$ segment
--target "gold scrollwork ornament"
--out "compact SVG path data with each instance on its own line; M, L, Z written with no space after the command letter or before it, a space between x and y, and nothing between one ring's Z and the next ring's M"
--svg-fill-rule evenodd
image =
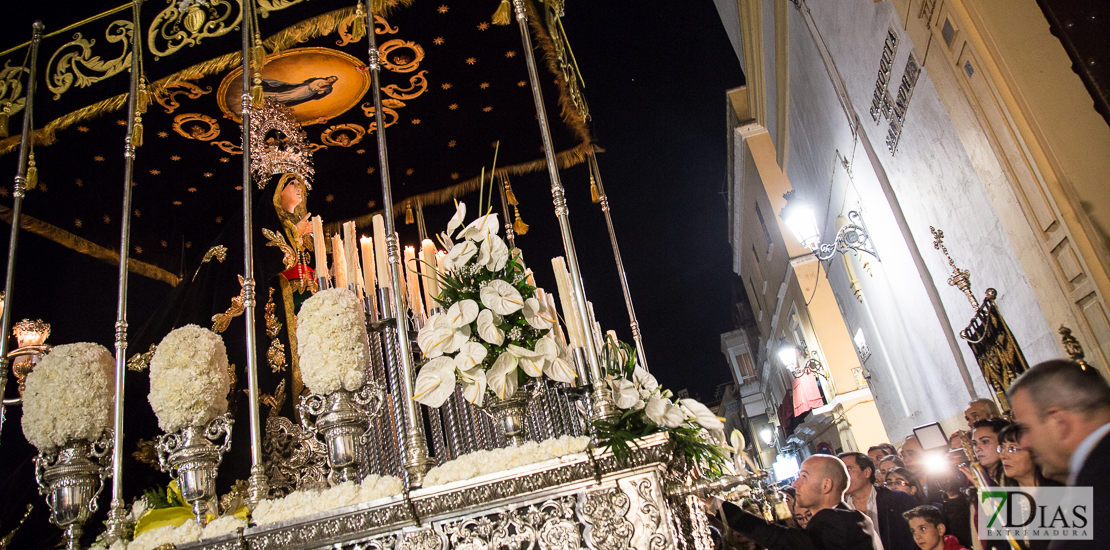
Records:
M211 0L187 2L180 2L176 0L167 0L168 6L156 16L149 28L147 44L149 49L156 59L170 55L185 47L199 44L202 39L223 36L238 26L242 19L241 1L225 0Z
M379 47L381 64L384 68L393 72L404 73L415 71L425 56L425 52L421 46L415 42L398 39L394 39L386 42ZM412 52L412 58L396 52L407 49Z
M173 130L183 137L203 141L211 141L220 135L220 128L218 122L213 118L206 115L195 113L187 113L176 116L172 125Z
M388 85L382 88L382 92L391 98L398 100L409 100L417 98L427 91L428 86L428 82L425 76L428 71L424 70L419 73L410 77L410 88L402 88L394 84Z
M383 114L385 117L385 127L388 128L399 121L399 115L396 110L390 107L388 101L383 101ZM367 128L368 133L374 132L376 128L376 121L374 120L376 112L375 108L371 103L366 103L362 105L365 116L372 119ZM405 103L393 99L403 107Z
M21 96L23 92L23 73L28 71L22 67L10 67L10 60L5 60L4 68L0 68L0 138L8 136L8 120L10 116L18 113L23 109L26 99Z
M167 114L173 113L180 105L177 99L177 96L184 94L191 99L197 99L204 95L212 92L212 87L208 86L204 89L188 81L173 81L168 83L153 94L154 98L165 110Z
M73 86L84 87L111 77L119 73L130 65L131 44L128 39L134 23L124 20L118 20L110 23L104 34L108 43L121 43L124 49L117 58L107 61L103 60L99 55L92 55L96 40L83 38L81 33L74 33L72 40L61 47L51 56L47 66L47 88L54 93L55 101Z
M361 142L367 131L357 124L349 123L347 124L333 125L324 131L321 135L321 141L325 144L330 146L351 147Z

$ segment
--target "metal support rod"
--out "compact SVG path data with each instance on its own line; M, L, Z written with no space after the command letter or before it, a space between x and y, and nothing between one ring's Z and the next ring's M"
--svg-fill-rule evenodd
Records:
M515 234L510 214L506 188L507 186L503 178L502 182L496 184L498 188L502 205L505 224L506 235L510 249L515 247ZM491 182L495 180L495 175L491 175Z
M252 186L250 137L251 121L251 45L254 2L243 2L242 7L242 88L241 101L242 163L244 262L243 301L246 330L246 370L248 386L248 408L252 466L248 489L248 503L251 509L269 496L268 482L263 463L261 433L261 421L259 415L259 385L257 371L257 342L255 320L255 286L253 253ZM259 64L264 60L256 60Z
M612 219L608 200L597 163L594 150L590 150L588 154L591 169L599 194L601 208L605 217L623 294L630 321L632 333L640 365L647 371L649 370L643 347L640 329L631 296L626 273L622 259Z
M372 0L365 0L368 21L366 26L369 46L369 66L372 78L371 86L375 109L376 132L383 198L383 210L387 239L387 253L393 287L396 313L394 317L402 370L402 407L405 412L406 428L404 467L409 474L409 488L422 487L425 474L433 462L428 458L426 438L423 432L423 421L416 403L413 399L413 358L405 318L404 294L399 285L403 279L403 261L399 253L393 207L384 118L382 106L380 73L381 66L373 18L374 12L371 8Z
M32 24L33 32L29 55L30 63L19 153L17 173L14 182L13 201L11 227L2 313L0 317L0 399L6 389L8 365L9 337L11 330L12 306L11 308L14 280L15 259L17 252L21 219L22 204L25 193L24 188L33 129L33 100L36 89L38 51L44 28L42 21L36 21ZM2 424L4 412L0 409L0 424Z
M127 316L132 189L131 182L133 175L135 152L134 136L136 119L140 116L139 93L141 42L139 37L141 0L133 0L133 14L135 23L132 29L131 38L132 45L127 128L124 149L124 173L120 239L117 313L115 328L114 438L112 456L112 499L106 529L106 537L110 543L124 536L127 511L123 501L122 469L124 429L124 401L127 343Z
M512 0L521 36L526 62L532 89L551 186L556 215L558 219L570 276L570 282L574 295L574 311L569 313L576 316L581 327L589 327L589 321L582 279L569 220L569 211L566 204L564 187L561 182L553 144L548 123L525 10L524 0ZM609 420L615 418L618 413L612 400L611 393L604 384L595 383L594 420ZM596 340L587 336L584 343L586 358L594 381L602 380Z

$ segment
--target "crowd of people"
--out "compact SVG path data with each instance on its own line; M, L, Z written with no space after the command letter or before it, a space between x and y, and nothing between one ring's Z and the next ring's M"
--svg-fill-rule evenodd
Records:
M1081 550L1110 547L1110 422L1110 384L1094 369L1062 359L1038 364L1014 381L1007 393L1013 410L1005 417L991 399L971 401L964 413L967 429L954 432L948 438L947 458L934 449L926 450L914 434L904 439L899 448L886 442L862 452L810 456L802 463L798 477L783 495L792 516L774 523L729 502L717 500L714 506L733 535L731 541L772 550L962 550ZM1091 540L992 539L977 530L978 492L993 487L1046 487L1063 486L1093 487L1094 501L1090 519L1094 534Z

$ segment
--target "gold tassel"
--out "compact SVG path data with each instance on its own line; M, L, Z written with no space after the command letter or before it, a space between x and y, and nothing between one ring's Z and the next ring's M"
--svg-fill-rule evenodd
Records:
M7 138L9 134L8 133L9 107L5 106L1 112L0 110L0 138Z
M385 0L371 0L370 5L370 9L372 14L381 14L385 7Z
M406 203L405 224L408 225L414 223L414 217L411 200Z
M356 5L356 9L351 29L351 34L354 41L359 41L365 36L366 30L366 15L363 10L361 0Z
M509 25L511 20L510 18L511 8L509 0L502 0L498 8L493 15L491 22L495 25Z
M518 235L524 235L529 231L529 226L521 219L518 208L514 206L515 216L515 220L513 226L514 232Z
M596 185L596 182L591 172L590 179L590 183L591 199L593 203L600 203L601 200L600 193Z
M132 130L131 143L133 147L141 147L143 144L143 125L141 121L141 117L136 117L136 120Z
M137 107L138 114L145 114L151 101L149 90L145 78L140 79Z
M266 51L260 40L256 37L255 44L252 51L253 63L256 72L260 72L265 65Z
M511 206L517 206L518 202L512 189L510 185L506 182L505 186L507 201Z
M256 79L256 84L251 87L251 97L252 105L257 108L262 107L263 103L263 92L260 79Z
M29 162L26 174L24 186L25 190L32 190L36 188L38 183L38 173L33 150L29 155Z

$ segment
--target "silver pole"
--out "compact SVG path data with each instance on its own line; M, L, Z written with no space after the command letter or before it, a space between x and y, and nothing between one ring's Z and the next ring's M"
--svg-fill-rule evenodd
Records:
M246 370L248 385L250 439L252 464L248 490L248 502L251 509L269 496L268 481L263 464L260 420L259 413L259 387L257 371L257 342L255 322L255 284L253 266L252 192L250 132L251 124L251 77L250 73L253 1L242 2L242 92L241 96L242 112L241 122L242 148L244 268L243 295L244 314L246 326Z
M30 47L30 62L17 171L14 184L11 227L2 313L0 317L0 398L2 398L6 388L9 346L9 337L11 330L11 305L14 281L14 272L21 220L22 203L25 195L24 187L33 129L32 113L33 101L36 88L38 50L44 28L42 21L34 21L33 26L33 35ZM4 418L3 404L0 404L0 427Z
M648 367L643 347L641 333L632 300L625 270L619 248L612 219L608 200L597 163L594 150L589 150L588 157L590 163L591 173L595 178L595 182L599 193L600 203L607 225L626 306L629 316L632 333L640 365L647 371Z
M576 315L582 327L589 327L589 318L581 275L569 220L569 211L566 204L564 188L561 182L548 122L531 42L525 9L524 0L512 0L521 35L543 144L549 174L556 215L558 219L570 274L570 283L575 294L574 305L575 312L563 312ZM594 383L594 401L593 414L595 420L607 420L615 418L618 414L612 400L611 393L601 381L600 363L597 351L597 344L592 337L587 336L584 343L586 356Z
M134 23L132 31L131 75L128 102L128 116L124 150L124 183L119 256L119 269L117 315L115 326L115 373L114 438L112 461L113 477L111 506L107 523L106 536L110 543L120 539L124 534L127 511L123 501L122 465L124 430L124 401L127 337L127 310L132 189L131 184L135 154L134 132L136 120L139 116L139 91L141 44L139 37L141 0L133 0L133 13Z
M507 176L502 178L501 182L497 184L503 209L505 231L510 248L515 248L515 234L510 214L506 188L508 184L506 180ZM495 181L495 175L491 175L491 181Z
M369 66L371 70L377 139L383 199L384 218L387 236L387 253L393 287L395 310L394 316L402 371L402 407L405 412L406 430L403 464L409 475L408 482L411 489L422 486L425 472L433 465L428 453L421 412L413 398L413 360L405 314L404 295L398 285L403 279L403 263L399 251L394 216L384 119L380 87L380 56L377 46L373 17L374 12L371 8L372 0L366 0L367 30L369 49Z

